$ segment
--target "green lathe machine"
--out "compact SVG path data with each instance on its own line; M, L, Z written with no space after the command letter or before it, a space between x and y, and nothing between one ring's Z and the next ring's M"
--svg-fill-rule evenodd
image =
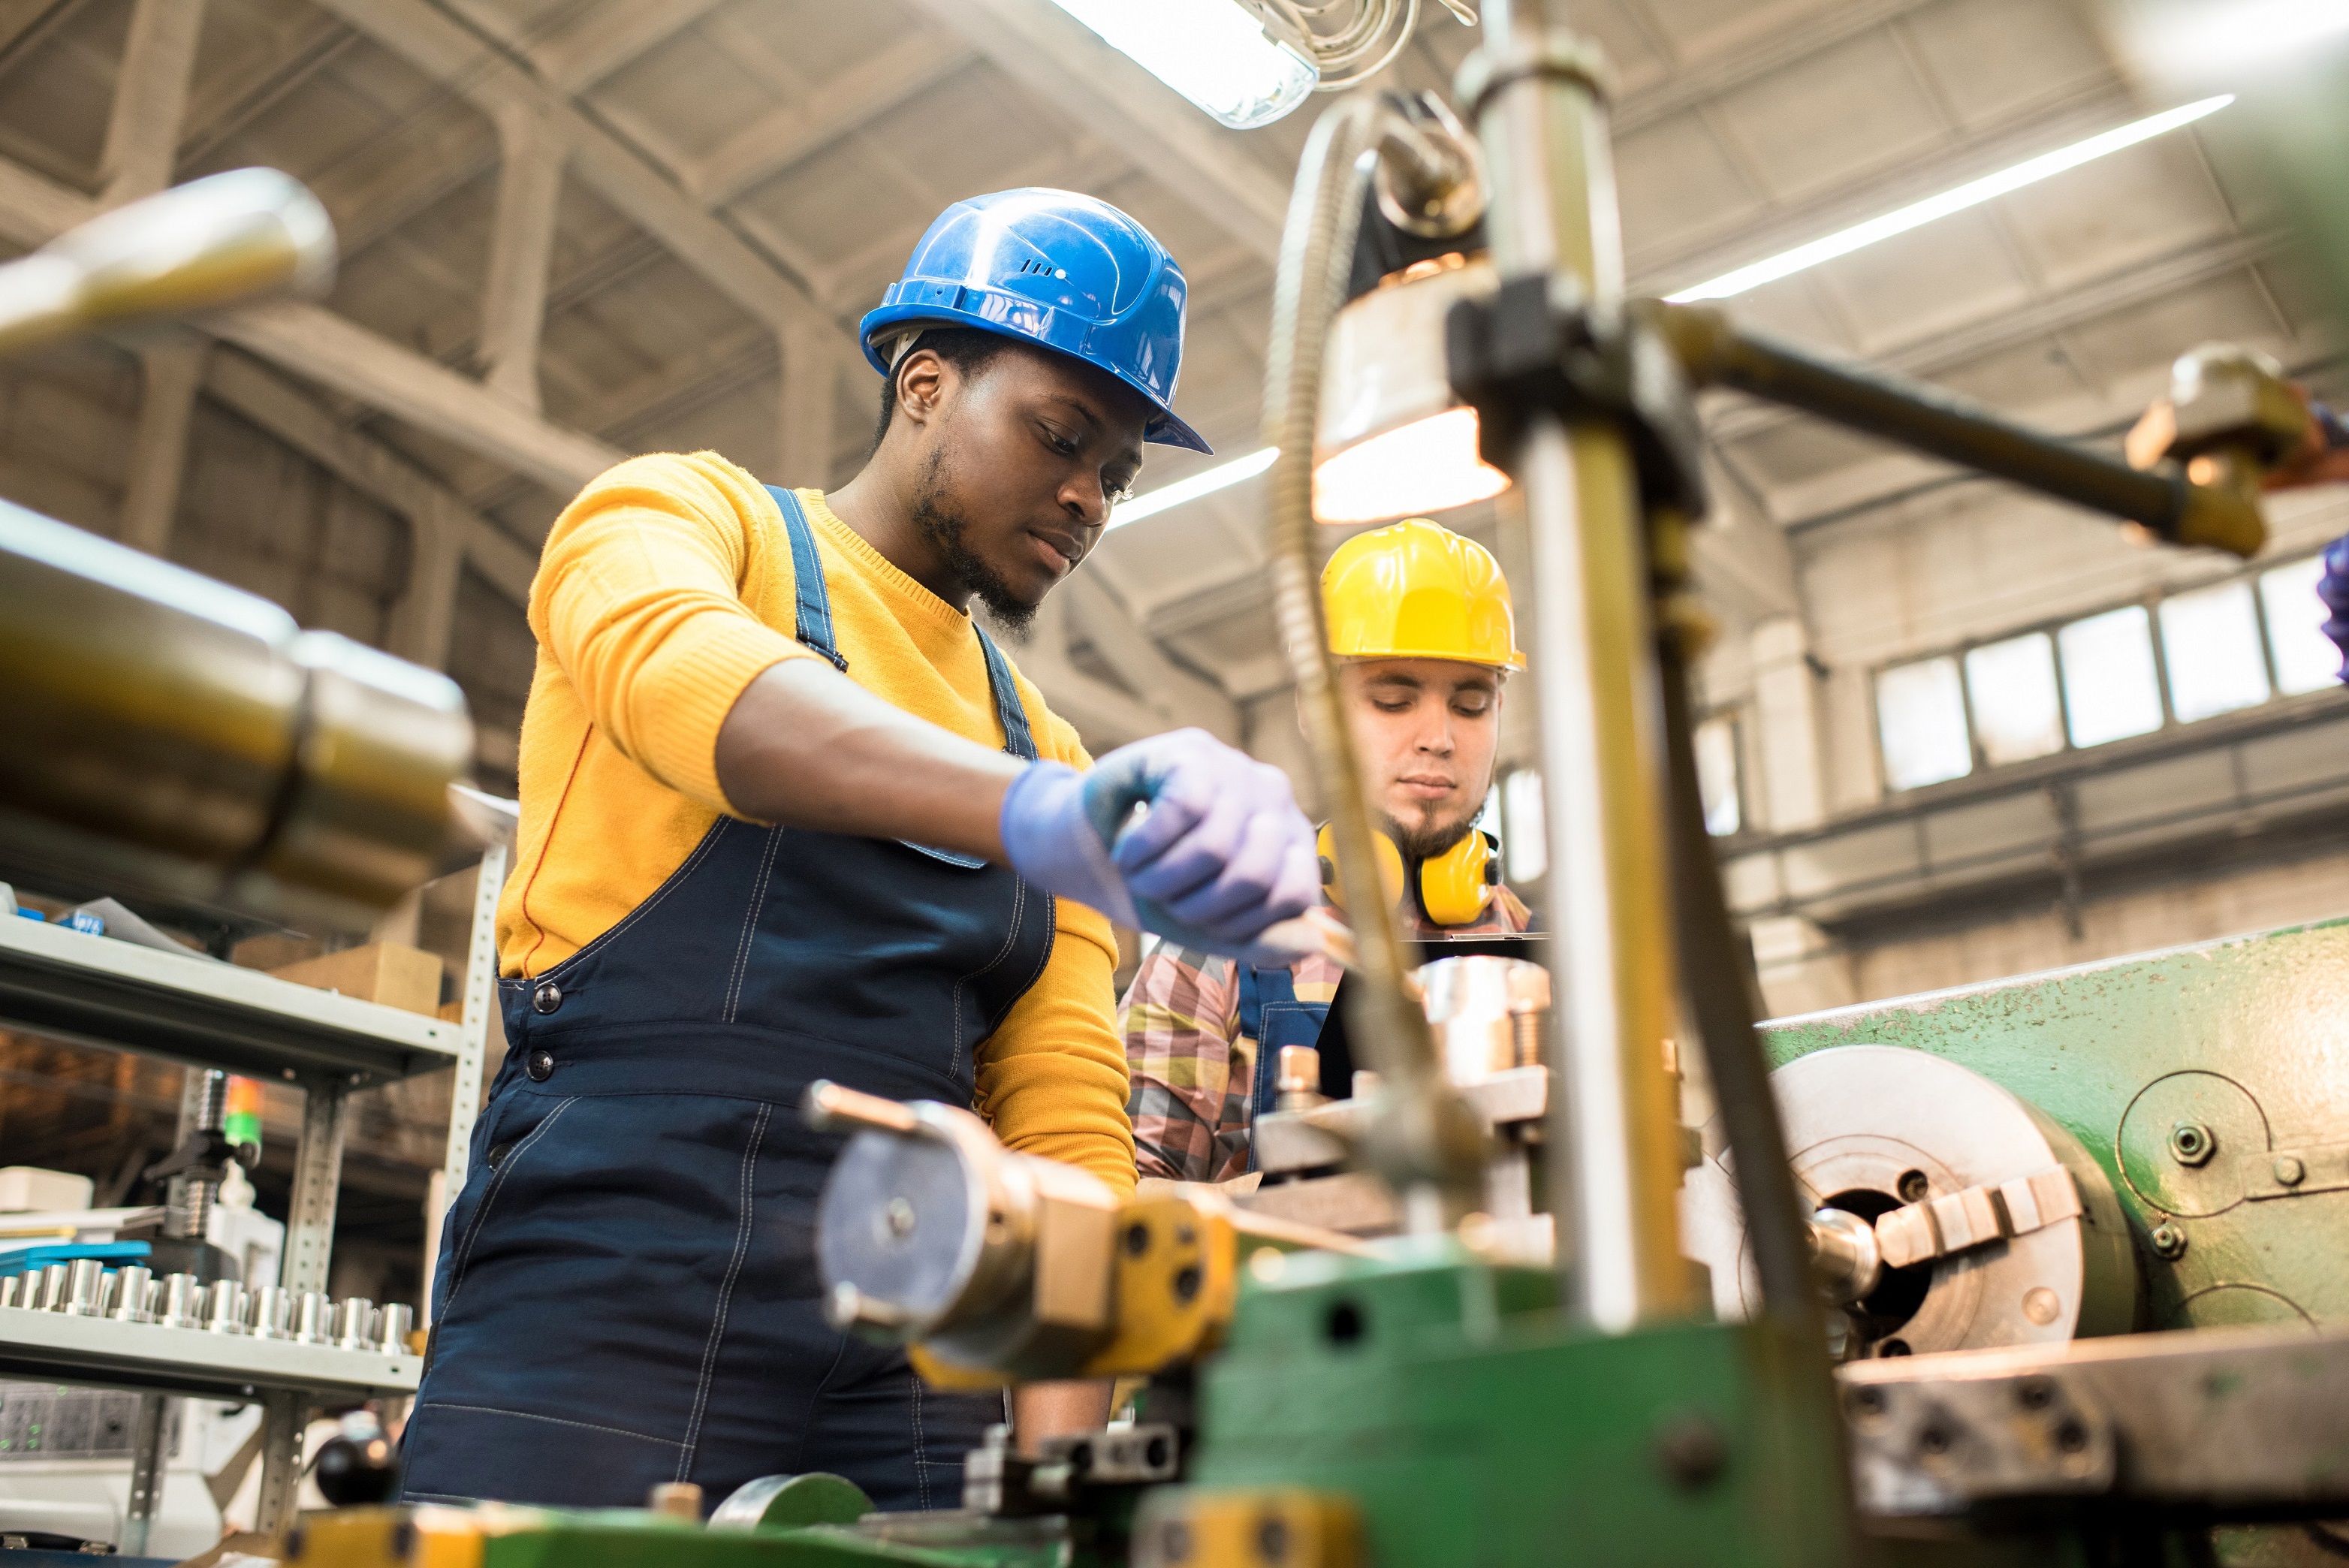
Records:
M305 1516L285 1547L305 1568L813 1568L887 1563L915 1568L1512 1568L1540 1563L1720 1568L2321 1564L2348 1552L2349 1445L2349 924L2293 930L1756 1027L1748 959L1727 918L1694 782L1687 673L1709 624L1688 583L1688 532L1704 513L1693 389L1719 385L1791 405L2134 523L2162 547L2257 550L2259 475L2297 435L2297 407L2263 364L2216 349L2181 360L2168 449L2144 471L2023 430L1948 396L1760 339L1710 311L1623 300L1601 61L1533 0L1485 0L1485 43L1457 83L1456 104L1362 95L1325 114L1305 150L1281 250L1266 400L1276 590L1349 910L1381 909L1370 818L1319 631L1311 485L1315 460L1463 404L1476 410L1482 455L1514 480L1500 504L1504 557L1527 599L1550 854L1550 1007L1497 981L1433 1023L1392 920L1358 929L1346 1026L1376 1092L1327 1104L1299 1088L1258 1126L1268 1185L1245 1196L1174 1187L1121 1200L1087 1176L1005 1150L967 1109L812 1089L810 1118L850 1134L825 1195L819 1250L836 1321L910 1346L926 1376L959 1387L1079 1377L1128 1379L1125 1418L1024 1455L1000 1438L970 1456L961 1511L881 1515L836 1477L768 1477L715 1510L349 1509ZM1479 1057L1477 1030L1526 1048ZM2299 128L2337 153L2339 125Z

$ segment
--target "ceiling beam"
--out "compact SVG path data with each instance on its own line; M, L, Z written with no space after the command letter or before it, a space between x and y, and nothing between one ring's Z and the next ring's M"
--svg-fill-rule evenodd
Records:
M1176 663L1139 624L1133 614L1098 573L1073 573L1056 591L1067 600L1071 628L1083 638L1123 685L1143 695L1142 704L1160 716L1159 727L1197 727L1233 745L1240 740L1243 727L1238 709L1221 687Z
M320 5L487 113L526 112L543 118L572 150L573 170L618 211L669 246L676 254L752 317L773 328L820 328L828 349L846 363L862 358L851 338L792 277L687 194L674 171L657 164L585 116L504 49L481 36L426 0L317 0Z
M1216 126L1193 105L1047 0L910 0L913 8L967 37L999 67L1089 133L1112 143L1148 150L1152 174L1267 260L1276 259L1289 194L1288 181L1257 160L1238 135Z
M538 370L539 349L549 290L549 271L568 149L553 129L538 117L517 113L501 117L500 138L503 153L486 277L481 298L481 365L487 386L534 410L542 407Z
M357 42L359 36L335 19L306 9L274 39L274 48L243 70L222 73L191 100L177 156L181 168L199 163L301 88Z
M204 0L136 0L118 74L107 134L98 163L103 204L110 206L159 191L171 183L195 54L203 18Z
M1931 4L1934 0L1842 0L1704 59L1672 72L1653 85L1621 96L1610 117L1612 133L1619 136L1723 95Z
M907 35L878 54L814 88L802 101L778 108L729 138L691 170L689 183L706 206L724 203L943 81L979 57L976 48L941 31L926 30Z

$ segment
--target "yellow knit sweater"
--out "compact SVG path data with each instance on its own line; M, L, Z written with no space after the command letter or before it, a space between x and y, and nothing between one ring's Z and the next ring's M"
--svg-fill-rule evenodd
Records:
M527 612L539 648L520 741L520 855L498 911L502 971L509 976L542 974L616 924L674 872L722 811L733 814L716 777L715 741L727 713L752 678L781 659L816 656L793 638L795 579L786 527L773 500L750 473L711 453L634 458L595 480L557 519L547 539ZM977 1053L978 1106L1009 1147L1081 1166L1124 1191L1134 1182L1124 1050L1114 1026L1114 940L1107 919L1087 906L1058 901L1058 936L1044 973ZM975 628L968 615L919 585L834 516L819 491L799 490L821 551L837 644L855 681L899 707L992 748L1004 743ZM1082 768L1091 763L1075 734L1023 676L1017 685L1041 756Z

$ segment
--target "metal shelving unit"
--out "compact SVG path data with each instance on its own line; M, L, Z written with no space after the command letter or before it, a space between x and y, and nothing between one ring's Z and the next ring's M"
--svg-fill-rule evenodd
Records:
M480 865L460 1023L448 1021L316 989L194 954L181 955L36 922L0 918L0 1026L298 1086L305 1098L279 1282L291 1292L326 1291L351 1092L445 1068L456 1069L447 1167L460 1180L479 1095L495 977L494 909L511 858L511 816L500 820ZM257 1528L271 1532L292 1516L298 1483L301 1438L309 1408L326 1398L413 1395L422 1375L420 1357L18 1309L0 1309L0 1376L137 1390L143 1395L124 1549L140 1551L153 1504L166 1396L261 1401L266 1415Z

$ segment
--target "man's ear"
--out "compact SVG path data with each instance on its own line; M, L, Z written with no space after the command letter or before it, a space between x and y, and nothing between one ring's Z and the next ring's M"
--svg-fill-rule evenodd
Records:
M924 425L935 418L954 377L952 370L936 352L917 346L908 353L904 363L897 367L895 379L898 413L914 424Z

